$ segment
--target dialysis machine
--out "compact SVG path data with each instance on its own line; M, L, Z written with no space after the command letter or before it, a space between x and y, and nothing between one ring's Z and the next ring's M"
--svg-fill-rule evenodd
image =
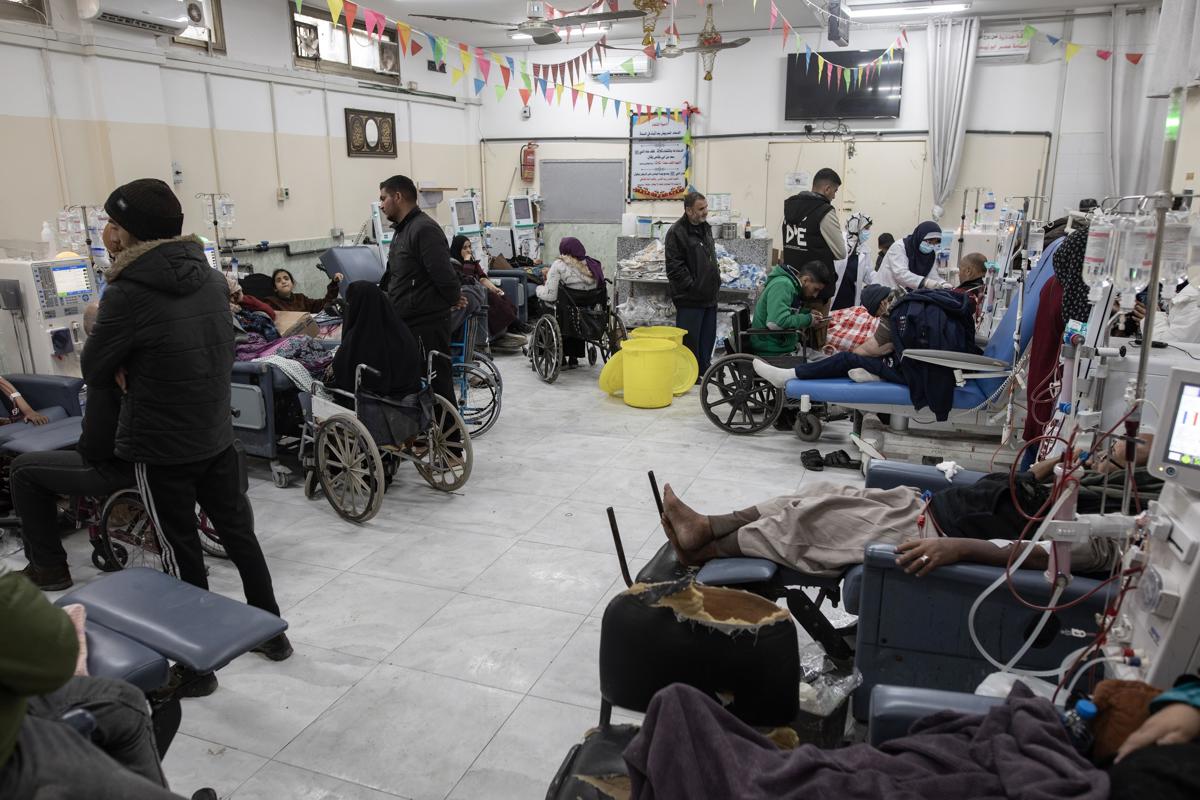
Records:
M377 200L371 204L371 217L370 217L374 240L380 256L381 262L386 269L390 247L394 232L390 222L383 217L380 204Z
M470 240L475 257L482 262L486 262L483 232L484 232L480 210L479 198L475 196L468 196L450 200L451 210L451 238L461 235L466 237ZM452 254L453 258L459 258L458 254Z
M6 360L9 370L19 364L22 371L45 375L80 376L79 355L87 337L83 327L83 312L88 304L99 298L97 278L86 257L72 257L45 261L0 260L0 279L17 282L20 303L6 303L13 318L12 333L13 347L5 346Z
M536 262L540 256L541 246L538 235L538 225L534 218L533 208L535 201L534 197L527 195L517 195L508 197L508 209L511 226L513 256L524 256Z

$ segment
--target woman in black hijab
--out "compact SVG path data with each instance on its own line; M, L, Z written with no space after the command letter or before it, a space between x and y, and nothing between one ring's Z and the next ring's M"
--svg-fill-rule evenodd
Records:
M356 281L349 286L346 295L347 305L342 331L342 343L335 356L332 366L334 386L345 391L353 392L355 388L356 365L365 364L382 373L379 377L364 372L361 387L376 394L391 397L401 397L420 391L422 370L420 350L414 337L378 286L368 281Z

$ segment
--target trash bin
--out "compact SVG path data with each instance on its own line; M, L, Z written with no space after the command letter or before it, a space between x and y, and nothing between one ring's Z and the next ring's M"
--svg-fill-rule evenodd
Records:
M647 326L633 329L629 334L632 339L651 338L666 339L672 341L678 345L682 345L684 336L686 335L687 331L681 328L670 326Z
M667 339L639 338L626 341L621 350L624 369L623 380L623 400L628 405L640 408L658 408L671 405L673 397L673 385L675 377L675 352L678 346Z
M683 344L683 339L688 331L674 326L648 326L637 328L630 332L631 339L661 339L674 342L678 348L674 369L675 373L672 383L672 391L677 396L684 394L694 386L699 375L698 363L694 355Z

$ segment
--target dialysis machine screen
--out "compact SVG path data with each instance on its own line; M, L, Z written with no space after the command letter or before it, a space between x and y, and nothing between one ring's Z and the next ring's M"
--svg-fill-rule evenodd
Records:
M52 268L56 294L61 298L75 297L91 293L91 289L87 273L87 263L58 266Z
M455 225L459 228L473 228L478 226L475 210L475 201L467 200L455 202L454 207Z
M533 221L529 198L514 197L512 203L512 223L515 225L525 225L534 223Z
M1164 454L1164 462L1200 470L1200 383L1185 382L1180 385L1177 407Z

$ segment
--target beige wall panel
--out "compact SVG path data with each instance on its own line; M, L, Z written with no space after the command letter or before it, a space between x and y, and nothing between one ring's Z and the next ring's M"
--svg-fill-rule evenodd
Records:
M273 134L240 132L217 130L216 135L221 190L231 195L236 204L236 221L229 234L254 241L284 239L288 225L284 218L287 214L276 201L277 180L275 162Z
M432 144L415 142L412 145L413 162L411 178L427 185L433 184L447 188L453 188L454 192L444 198L448 201L452 196L457 196L470 187L479 192L480 186L469 184L470 170L467 162L469 158L475 157L477 151L472 146ZM443 202L431 212L442 225L450 224L449 203ZM484 218L493 218L490 213Z
M333 224L333 213L330 198L329 170L327 160L327 141L325 137L279 134L278 141L281 184L290 190L290 199L282 204L277 204L283 215L281 222L282 234L275 234L276 238L300 239L327 235Z
M107 149L108 133L104 123L89 121L59 119L58 124L67 188L67 204L101 204L115 186L112 181L110 155Z
M806 172L812 174L824 167L831 167L841 175L845 174L844 146L839 142L775 141L768 144L769 170L765 193L766 203L765 208L752 214L756 220L766 217L774 248L779 248L783 217L783 203L794 192L786 187L786 175L795 172ZM835 205L844 218L844 203L839 198Z
M410 174L410 167L407 141L398 141L398 157L394 159L362 158L349 158L346 154L346 141L344 137L333 137L329 144L332 160L335 215L335 225L343 229L347 237L354 237L370 216L370 203L378 199L378 185L384 179L394 174Z
M6 154L0 161L0 186L5 187L4 198L0 206L0 240L40 241L42 221L52 221L62 204L57 166L52 144L49 120L42 118L0 116L0 151Z
M845 161L845 169L840 172L843 182L836 204L844 225L850 211L863 211L873 219L873 240L882 232L891 232L897 239L910 232L922 218L922 199L928 196L926 170L926 142L920 141L881 140L856 143L856 156ZM875 243L869 247L874 253Z
M1049 142L1047 137L1031 135L1026 136L1001 134L967 134L964 139L962 162L955 188L946 201L942 227L949 229L957 227L961 219L964 191L969 187L988 187L995 193L998 205L1003 205L1005 196L1039 195L1038 173L1045 170L1045 159ZM932 188L927 166L927 174L922 183L923 189L922 213L928 214L932 205ZM968 225L974 213L974 191L968 198ZM1048 209L1043 215L1053 217L1062 214L1062 209Z
M217 179L214 165L211 132L207 129L173 126L168 128L168 136L173 160L178 162L183 172L183 182L173 187L179 197L185 213L185 230L212 238L210 222L203 210L202 202L194 196L202 192L215 192L217 188Z
M158 178L171 183L171 152L167 126L155 124L117 123L106 123L113 175L115 186L140 178Z

